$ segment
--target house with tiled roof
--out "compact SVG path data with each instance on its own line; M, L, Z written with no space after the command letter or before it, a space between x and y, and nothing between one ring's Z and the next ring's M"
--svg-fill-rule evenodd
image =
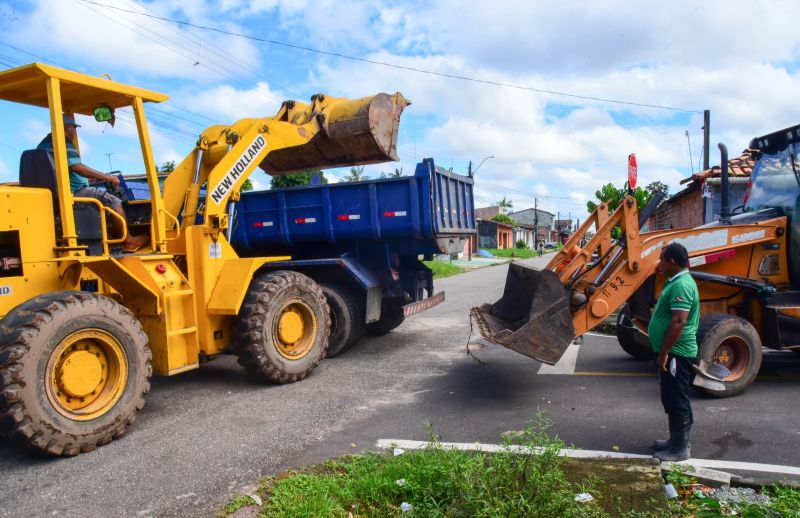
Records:
M646 223L648 230L659 230L675 228L691 228L715 221L719 218L721 210L721 166L714 167L692 175L680 183L687 186L666 200ZM730 207L734 209L743 205L746 189L754 164L754 160L749 150L745 150L740 156L729 159L729 193Z

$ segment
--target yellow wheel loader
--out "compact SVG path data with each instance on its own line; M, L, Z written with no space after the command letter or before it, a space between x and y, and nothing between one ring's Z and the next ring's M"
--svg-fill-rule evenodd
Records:
M242 184L257 167L272 175L307 169L375 163L397 159L395 148L400 115L408 103L399 93L352 100L316 95L309 104L286 100L276 116L241 120L232 124L208 127L199 137L193 149L160 186L145 115L144 103L166 101L167 95L42 64L32 64L0 73L0 100L49 109L53 148L25 151L21 157L19 184L0 185L0 416L0 432L6 438L53 455L76 455L107 443L123 434L143 405L152 373L168 376L198 368L201 362L221 353L236 353L242 366L278 383L298 381L309 375L325 355L330 330L329 309L321 287L302 274L289 271L262 271L263 265L289 257L238 257L228 242L230 205L237 200ZM125 218L93 198L72 195L63 116L93 115L97 121L113 123L116 109L132 108L151 199L124 204ZM116 249L128 235L148 236L150 244L133 254ZM106 226L115 217L123 235L116 235Z
M762 347L800 352L800 160L800 125L751 140L750 149L755 162L744 206L730 210L729 201L727 148L721 143L722 207L720 220L700 227L640 233L640 229L662 199L657 195L638 214L636 200L629 195L611 216L606 205L601 203L542 272L517 264L511 264L501 300L471 310L483 338L549 364L556 363L574 338L579 337L621 309L616 332L622 348L639 359L653 358L645 331L665 278L656 271L661 249L674 241L683 244L689 251L691 270L699 289L701 318L698 334L699 360L723 365L730 373L722 381L700 375L694 383L713 396L726 397L742 393L755 379L762 361ZM615 226L623 231L618 239L611 238ZM573 249L584 240L588 241L578 252Z

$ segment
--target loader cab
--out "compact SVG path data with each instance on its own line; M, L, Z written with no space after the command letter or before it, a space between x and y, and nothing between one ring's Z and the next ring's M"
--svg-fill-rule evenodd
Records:
M800 125L751 140L750 146L756 154L756 159L745 199L745 212L753 212L769 209L776 209L787 217L789 267L791 280L795 289L800 289L800 224L800 160L797 155L800 151Z
M92 116L99 122L113 122L115 109L130 108L133 112L143 160L151 192L151 219L148 225L154 252L166 252L165 217L144 111L144 102L164 102L169 96L155 92L115 82L109 79L94 77L43 64L35 63L0 72L0 101L7 101L44 108L49 112L53 146L53 154L36 150L24 151L20 163L20 186L49 189L53 195L58 255L108 255L115 242L114 237L107 234L105 222L117 216L110 209L93 200L76 200L70 189L65 132L63 114L73 117L77 114ZM77 137L72 141L79 150L79 143Z

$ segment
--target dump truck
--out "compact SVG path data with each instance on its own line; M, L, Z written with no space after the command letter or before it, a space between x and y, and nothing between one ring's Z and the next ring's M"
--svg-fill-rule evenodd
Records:
M54 151L38 149L21 153L19 185L0 185L3 212L0 216L0 432L5 438L49 454L69 456L92 450L121 436L142 408L152 374L171 376L198 368L200 363L222 353L235 353L246 369L276 383L299 381L309 375L325 355L330 333L329 307L320 285L298 271L263 269L268 263L290 260L290 256L272 255L240 257L229 243L231 213L243 183L258 167L272 176L306 169L377 163L397 159L396 146L400 115L408 103L401 94L383 94L351 100L318 94L308 104L286 100L275 116L240 120L228 125L213 125L201 133L193 148L164 182L162 194L152 151L144 105L168 100L166 94L37 63L0 72L0 100L48 109ZM115 109L132 108L150 195L149 199L125 204L125 219L93 198L73 196L70 186L63 116L87 115L102 123L115 121ZM125 253L115 247L129 234L149 236L149 245L135 253ZM115 217L123 235L111 235L106 224Z
M380 336L401 325L406 317L435 306L445 299L445 292L435 293L432 272L419 258L430 260L437 254L456 254L463 251L466 240L475 233L473 179L436 165L431 157L417 164L414 175L401 177L243 192L232 209L230 244L240 257L256 257L268 254L291 256L291 259L269 262L262 267L262 271L281 270L299 271L321 285L330 309L331 331L326 357L333 357L350 349L366 334ZM150 199L146 185L121 176L120 195L130 203Z
M638 214L636 200L628 195L610 216L607 205L602 202L541 272L519 264L511 264L501 300L470 310L483 338L549 364L556 363L574 338L581 336L620 310L616 337L625 350L637 358L652 357L646 331L652 310L666 278L656 270L662 248L673 242L682 243L690 254L691 274L699 285L701 318L698 333L698 358L710 365L719 364L731 371L721 382L704 384L701 376L696 380L703 390L717 398L738 395L754 382L762 362L762 348L800 352L800 165L797 153L800 143L800 125L753 139L748 148L755 161L744 205L731 209L729 201L727 147L720 143L722 208L720 220L695 228L641 232L641 228L662 198L656 195ZM573 258L569 252L584 239L589 240ZM621 229L620 238L611 239L614 227Z

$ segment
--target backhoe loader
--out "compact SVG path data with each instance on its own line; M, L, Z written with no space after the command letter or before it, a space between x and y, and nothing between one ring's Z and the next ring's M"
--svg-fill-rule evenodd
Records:
M408 103L400 94L382 94L354 100L315 95L309 104L285 100L276 116L241 120L232 124L211 126L201 133L193 149L168 177L161 192L143 105L167 100L164 94L37 63L0 72L0 100L49 109L53 153L36 149L21 154L19 185L0 185L0 424L0 432L6 438L49 454L69 456L92 450L121 436L143 406L151 374L170 376L198 368L200 363L222 353L235 353L244 367L276 383L296 382L309 375L325 355L330 331L329 309L321 287L301 273L282 270L264 271L263 266L290 256L240 258L228 243L231 207L247 177L259 167L273 176L303 169L364 164L395 160L399 118ZM114 122L115 111L125 108L133 112L151 199L126 204L122 235L110 235L106 224L118 214L94 199L73 196L70 187L63 116L92 115L99 122ZM149 236L149 246L132 254L115 248L129 234Z
M800 166L800 125L751 140L749 150L755 161L744 205L731 211L729 203L727 147L720 143L722 207L720 220L697 228L644 232L639 231L663 197L657 195L638 213L635 199L628 195L612 215L602 202L542 271L517 264L511 264L501 300L471 310L483 338L549 364L557 362L573 339L586 333L620 309L616 336L625 350L640 359L653 357L645 331L665 277L656 271L661 249L674 241L682 244L689 250L691 274L699 285L701 318L698 334L698 358L709 365L720 364L731 372L719 383L703 384L701 379L694 383L713 396L726 397L740 394L754 381L762 362L762 347L800 352ZM585 239L589 242L570 260L569 251ZM612 229L621 228L621 237L612 240ZM594 236L586 235L595 228Z

